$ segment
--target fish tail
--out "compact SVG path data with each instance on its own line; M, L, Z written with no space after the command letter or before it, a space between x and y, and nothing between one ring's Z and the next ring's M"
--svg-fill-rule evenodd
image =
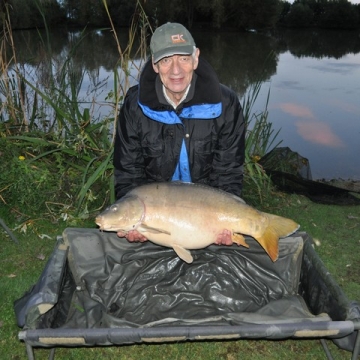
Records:
M262 235L256 239L264 249L274 263L278 258L278 241L280 237L285 237L290 235L296 231L300 227L297 223L290 219L275 215L271 214L265 214L269 220L269 224Z

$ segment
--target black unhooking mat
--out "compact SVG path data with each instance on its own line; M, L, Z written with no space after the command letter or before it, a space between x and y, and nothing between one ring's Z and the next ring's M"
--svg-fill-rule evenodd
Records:
M173 250L150 243L135 244L119 238L113 233L102 232L96 229L67 228L58 240L56 247L39 280L24 296L14 303L18 324L22 329L18 336L29 346L74 346L117 345L147 341L160 341L220 338L257 338L322 337L336 338L339 346L351 351L355 348L355 338L360 313L359 304L349 302L338 286L332 279L313 250L311 238L302 231L279 241L279 258L274 264L256 241L247 237L249 249L237 246L211 246L205 249L191 251L195 261L191 264L184 263Z

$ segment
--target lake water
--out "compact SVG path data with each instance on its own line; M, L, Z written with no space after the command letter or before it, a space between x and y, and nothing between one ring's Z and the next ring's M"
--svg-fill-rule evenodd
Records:
M312 173L314 179L323 178L327 179L338 178L360 180L360 37L359 32L308 31L283 31L275 35L268 35L253 33L217 33L205 31L194 31L193 35L201 53L213 66L217 72L221 81L235 90L242 100L250 85L259 80L264 81L253 110L257 112L263 111L269 91L268 119L272 124L275 132L280 129L277 141L283 140L280 146L287 146L301 155L309 159ZM79 100L84 101L84 106L94 100L101 105L97 110L101 116L106 114L112 109L106 99L108 92L113 89L113 70L119 58L112 34L108 31L92 31L80 44L74 60L78 68L85 72ZM48 51L42 46L37 31L22 31L14 33L18 56L18 61L34 77L33 81L41 83L47 80L46 71L41 65L44 54ZM51 34L51 48L54 64L62 62L67 56L71 44L80 34L76 32L57 31ZM121 38L126 40L127 29L119 32ZM137 70L133 69L132 83L136 83ZM141 61L137 60L136 64L141 67Z
M280 55L276 74L271 77L269 84L271 93L269 107L269 119L276 129L281 128L280 137L283 141L281 146L288 146L309 159L313 178L345 178L360 179L360 54L348 54L338 59L330 58L317 59L310 57L297 58L288 51Z

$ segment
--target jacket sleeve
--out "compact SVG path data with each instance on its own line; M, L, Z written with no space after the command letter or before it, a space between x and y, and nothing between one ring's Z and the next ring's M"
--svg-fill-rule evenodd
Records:
M242 108L236 93L221 84L222 94L222 111L223 121L222 125L218 130L218 142L213 161L213 169L210 175L210 185L241 197L243 180L245 153L245 125Z
M128 91L120 111L116 126L113 163L114 167L114 175L115 195L118 200L133 188L146 182L144 167L144 161L140 139L141 134L138 128L139 109L137 105L137 85Z

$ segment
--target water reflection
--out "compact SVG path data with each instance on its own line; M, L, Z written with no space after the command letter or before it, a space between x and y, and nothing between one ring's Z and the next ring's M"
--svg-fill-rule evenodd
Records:
M315 117L311 110L308 107L299 105L294 103L279 103L279 108L284 112L293 116L294 116L302 118L315 119Z
M318 30L285 30L275 34L267 35L253 33L218 33L203 31L194 31L193 35L201 53L213 66L217 72L220 80L235 90L241 99L250 85L259 80L265 81L256 104L255 111L262 111L270 89L269 118L276 131L281 128L279 138L283 140L282 145L290 147L309 159L314 177L339 177L360 179L360 141L360 106L358 100L360 89L360 39L359 32L342 32ZM72 61L71 75L81 87L80 95L85 107L96 102L99 106L98 111L101 117L111 110L111 104L106 101L109 92L113 90L113 70L119 68L119 54L113 34L108 30L87 31L84 37L80 31L68 32L60 29L51 33L48 42L46 32L28 31L18 31L13 33L17 52L17 60L21 69L32 77L33 83L47 87L54 75L61 74L61 68L65 61ZM136 54L133 53L134 65L130 70L130 84L136 83L138 73L142 63ZM127 29L120 29L117 34L123 50L127 44L128 34Z
M334 148L342 147L346 146L341 139L334 133L329 124L317 120L311 109L305 106L301 106L294 103L280 103L279 107L284 113L289 114L294 117L302 119L303 120L296 120L295 123L296 128L299 135L303 140L317 144Z
M253 33L217 33L201 31L194 31L193 35L202 55L206 57L218 73L220 80L233 88L241 95L245 92L249 85L260 79L266 81L276 74L279 54L289 51L294 57L331 58L339 59L347 54L360 52L360 40L358 32L342 32L319 30L291 30L285 29L272 36ZM75 68L96 75L101 67L110 73L119 62L119 53L111 30L77 31L67 31L60 29L50 33L49 40L44 30L38 30L14 31L14 38L17 54L17 61L21 64L27 64L36 67L39 79L49 77L43 74L50 70L45 67L41 67L50 57L57 63L62 64L71 53ZM349 73L359 65L339 62L324 67L322 62L316 67L319 71L340 73L339 72ZM124 50L128 40L128 29L121 29L116 33ZM287 87L297 87L296 82L286 81L283 85Z
M290 51L290 53L296 57L312 57L320 59L325 58L333 58L338 59L350 53L360 53L360 46L359 31L341 31L318 29L304 29L300 31L295 29L284 29L277 33L278 42L279 46L278 51L281 52Z
M276 73L278 58L274 50L276 47L276 39L261 34L249 33L240 34L236 33L218 34L195 32L194 37L198 47L200 48L202 55L206 57L216 70L220 80L235 90L242 97L249 85L260 80L268 80L272 75Z
M60 28L59 30L51 31L48 38L45 30L24 30L14 31L13 35L16 48L18 62L36 66L38 64L47 60L49 56L53 59L60 62L65 59L70 55L73 57L75 63L88 71L96 70L101 66L110 72L117 63L119 59L119 55L114 37L110 30L76 31L70 31ZM127 44L128 34L126 29L117 33L121 45L124 49Z
M323 122L317 121L310 122L300 121L296 121L295 125L299 134L305 141L309 141L316 144L330 147L334 148L343 147L346 145L342 141L332 130L329 125Z
M360 54L349 54L338 60L332 58L320 59L308 57L296 58L289 51L280 55L276 74L271 81L271 96L269 112L269 119L281 129L281 137L284 141L283 144L292 148L310 159L313 174L314 178L328 178L339 177L360 179L360 160L358 156L360 149L359 141L360 129L360 105L358 101L360 72ZM351 67L351 73L322 71L322 69L333 68L336 62L347 64L357 64ZM290 87L284 86L284 82L290 79L292 83Z

